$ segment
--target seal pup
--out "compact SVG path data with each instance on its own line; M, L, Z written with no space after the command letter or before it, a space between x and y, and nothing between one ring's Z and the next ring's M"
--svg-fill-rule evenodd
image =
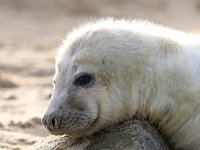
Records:
M200 150L200 36L186 33L174 30L145 21L106 18L85 24L69 33L60 48L56 61L56 70L54 78L54 90L47 110L42 120L46 128L53 134L68 134L72 136L80 137L89 135L107 126L131 119L135 116L141 116L156 124L160 132L174 144L176 149L187 150L191 149L196 150Z

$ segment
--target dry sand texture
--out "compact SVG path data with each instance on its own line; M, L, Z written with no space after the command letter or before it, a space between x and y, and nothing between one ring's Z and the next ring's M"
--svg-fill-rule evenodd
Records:
M200 0L98 0L24 0L0 0L0 150L16 150L25 149L41 138L48 135L47 132L41 124L40 120L45 110L51 95L52 87L51 82L54 71L54 61L56 50L67 32L73 27L83 22L96 18L108 16L145 19L183 30L195 32L200 31Z

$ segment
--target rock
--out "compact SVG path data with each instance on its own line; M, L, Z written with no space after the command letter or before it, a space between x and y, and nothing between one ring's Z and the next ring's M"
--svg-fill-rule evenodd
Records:
M18 98L14 95L9 95L4 99L7 100L16 100Z
M0 124L0 128L4 128L4 126L1 122Z
M103 150L101 149L108 150L125 150L123 149L130 150L169 150L169 148L167 144L164 140L158 133L156 129L148 122L140 118L135 118L134 120L125 122L118 125L109 127L98 132L94 134L90 137L78 139L73 138L66 135L64 136L50 136L45 138L41 141L35 143L29 150Z
M14 126L17 127L15 126L22 128L28 128L33 126L34 125L30 122L17 122L17 123L13 121L10 121L8 125L8 126L12 127Z
M0 88L14 88L18 87L16 84L11 81L4 79L0 78Z
M41 118L35 117L33 117L30 122L34 123L32 124L42 125L41 120Z

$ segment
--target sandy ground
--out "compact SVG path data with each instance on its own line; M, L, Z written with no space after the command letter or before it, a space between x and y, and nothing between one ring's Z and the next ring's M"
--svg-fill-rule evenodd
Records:
M108 16L145 19L183 30L195 32L200 32L200 1L196 0L109 0L103 0L99 1L89 0L43 0L39 1L29 0L0 0L0 150L15 150L26 149L36 141L49 134L39 122L46 108L51 95L52 87L51 82L54 71L54 59L56 54L56 50L67 32L74 27L88 20L96 18Z

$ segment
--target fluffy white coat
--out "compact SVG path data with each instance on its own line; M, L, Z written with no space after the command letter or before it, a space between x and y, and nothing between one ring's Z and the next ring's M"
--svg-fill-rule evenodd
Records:
M75 64L82 70L96 72L99 87L95 87L97 92L92 91L88 92L88 97L92 99L91 93L100 98L93 101L89 101L86 103L97 103L99 107L99 117L97 125L91 132L98 130L106 126L130 119L137 115L141 116L156 124L161 133L169 139L174 144L177 149L186 150L200 150L200 36L189 34L153 24L145 21L133 20L117 20L109 18L88 23L76 29L69 34L60 48L56 63L62 70L68 72L69 65ZM54 80L59 80L59 68L58 66ZM65 74L61 81L68 77ZM94 107L94 112L96 113L96 107Z

